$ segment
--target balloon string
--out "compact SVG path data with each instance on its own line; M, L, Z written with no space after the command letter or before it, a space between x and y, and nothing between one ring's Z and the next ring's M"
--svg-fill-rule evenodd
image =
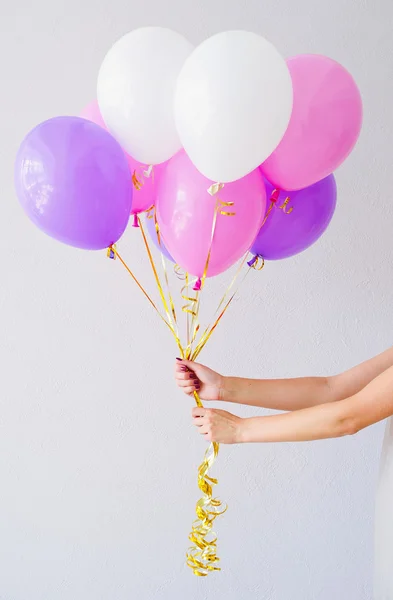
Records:
M228 297L244 265L247 255L241 260L235 275L221 298L215 313L216 317L215 321L205 329L198 342L200 302L200 294L204 286L208 270L214 236L218 215L231 216L236 214L229 209L234 206L234 202L224 202L217 198L213 216L211 236L207 258L200 282L200 288L195 290L195 296L191 296L188 291L191 282L188 272L182 277L185 282L181 292L182 299L187 303L181 308L187 318L187 345L183 347L177 331L177 320L165 262L163 257L161 239L158 223L154 214L156 232L163 261L164 276L168 291L169 306L164 292L143 226L138 216L138 221L149 260L167 319L161 313L153 301L122 258L115 247L111 246L109 251L119 259L171 332L175 339L182 356L193 360L197 358L221 320L235 296L240 286L251 269L249 267L233 293ZM202 497L198 501L196 507L196 519L193 524L189 538L192 544L187 553L187 564L197 576L206 576L209 572L220 570L218 565L219 559L217 555L217 537L213 530L213 525L216 518L226 510L221 501L213 497L213 488L217 483L217 479L210 478L210 470L216 460L219 449L219 444L215 442L208 447L203 461L198 470L198 486L202 493ZM222 184L214 184L209 190L210 195L215 195L223 188ZM194 398L197 406L202 407L202 403L197 392L194 392ZM176 275L181 276L179 269L175 267ZM197 345L193 351L192 347L195 341Z
M212 531L213 521L221 514L226 511L226 507L222 509L222 502L212 497L213 485L217 484L217 480L210 477L209 472L218 454L219 444L213 442L206 452L204 459L198 470L198 485L203 495L198 501L196 507L196 519L193 524L189 538L193 545L187 553L187 565L191 567L196 576L205 576L211 571L220 569L217 565L219 560L216 549L217 537ZM183 309L187 316L191 315L194 325L191 339L187 339L187 346L181 349L182 356L190 357L191 347L196 338L199 328L199 311L200 305L199 298L200 290L195 297L181 295L189 304ZM159 278L149 246L141 222L139 222L145 245L157 284L159 286L160 296L164 304L164 311L168 312ZM162 250L161 238L158 224L154 214L157 238L163 262L170 301L171 306L173 303ZM198 394L194 391L194 398L198 407L203 406ZM185 285L182 291L188 287L189 279L188 273L185 273ZM211 244L213 239L217 214L215 209L215 217L213 226ZM208 267L208 257L204 272L205 277ZM209 255L211 251L210 246Z
M182 352L182 347L179 339L171 323L166 320L159 310L154 302L145 289L136 277L130 268L120 254L117 249L115 245L111 245L108 250L108 255L113 254L114 257L118 258L121 263L137 285L161 319L169 329L174 337L179 348Z
M170 308L169 308L161 282L159 278L151 250L140 218L138 216L138 222L141 232L146 250L160 296L163 306L164 310L177 338L178 340L177 328L177 324L175 308L173 303L171 295L169 300Z
M196 291L196 295L193 301L196 307L196 315L192 314L191 325L191 331L197 333L197 329L199 329L199 322L198 318L200 306L200 291L203 289L207 275L210 262L213 244L217 221L219 215L228 217L235 216L236 212L233 212L234 202L232 201L224 201L219 198L218 193L224 188L224 184L220 183L214 183L207 190L210 196L216 197L216 201L214 209L209 246L206 260L203 272L202 277L198 279L193 288L194 291ZM188 357L192 355L193 342L195 341L195 336L194 334L187 352Z
M157 269L155 265L153 257L141 220L139 218L139 223L144 243L157 284L159 286L160 296L163 302L164 310L168 314L170 322L173 323L173 326L176 332L177 338L179 338L179 333L178 328L177 317L174 303L170 288L165 258L162 250L160 233L156 217L155 207L153 205L147 212L147 218L154 219L155 229L160 250L161 259L168 296L169 306L167 304L163 290L162 285L159 280ZM170 314L169 312L169 308L170 306Z
M245 272L236 289L229 298L225 304L224 303L227 296L231 288L237 279L245 262L246 257L244 257L241 262L237 272L234 277L230 285L229 285L219 303L216 313L223 307L221 311L212 325L206 328L197 344L192 356L191 360L195 361L196 360L208 341L232 302L251 269L250 267Z

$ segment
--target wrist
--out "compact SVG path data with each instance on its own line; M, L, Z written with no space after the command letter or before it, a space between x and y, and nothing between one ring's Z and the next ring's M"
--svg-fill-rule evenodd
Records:
M261 430L262 421L263 417L257 417L255 418L244 418L240 420L239 427L239 443L244 443L263 442L263 436Z
M239 418L237 425L236 438L236 442L234 443L241 444L242 444L247 442L247 419L245 418Z
M219 399L225 402L236 402L235 397L236 399L236 383L235 378L223 376L222 375L221 379Z

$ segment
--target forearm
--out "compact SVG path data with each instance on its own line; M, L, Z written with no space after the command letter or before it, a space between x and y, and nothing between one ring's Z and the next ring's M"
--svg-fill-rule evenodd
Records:
M294 379L272 380L259 380L225 377L222 390L222 400L229 402L262 407L277 410L290 411L308 408L314 406L339 401L355 395L367 386L372 381L388 369L393 366L393 347L375 357L341 374L330 377L309 377Z
M239 441L244 443L257 442L289 442L308 441L345 436L355 432L353 423L350 418L341 417L336 414L334 403L309 408L272 416L243 419L240 424L239 431Z
M319 377L306 377L297 379L267 380L257 380L238 378L225 378L222 395L222 399L227 402L256 406L277 410L289 411L307 408L316 404L324 404L336 400L329 378Z
M364 388L356 394L348 398L330 404L326 404L279 415L239 420L239 442L311 441L312 440L330 438L353 434L362 429L389 417L393 414L393 367L390 367L372 381Z

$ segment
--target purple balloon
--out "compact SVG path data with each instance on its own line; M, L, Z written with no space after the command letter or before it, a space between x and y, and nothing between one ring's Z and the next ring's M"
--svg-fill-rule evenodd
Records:
M267 260L277 260L287 258L296 255L311 246L324 232L332 219L336 205L337 190L334 175L330 176L304 189L292 192L280 191L278 199L260 231L250 251L256 255L260 256ZM266 180L267 199L271 197L274 187ZM284 205L286 198L289 198L288 204Z
M97 250L106 248L118 240L126 229L132 206L132 181L125 154L121 147L109 133L94 123L78 117L56 117L40 124L29 133L21 144L15 163L15 183L17 195L24 210L32 221L48 235L68 245L90 250Z
M155 228L155 224L154 219L147 219L147 229L149 233L150 237L155 245L156 245L158 249L160 249L165 257L172 262L175 262L165 246L164 242L163 241L161 236L160 241L160 245L159 245Z

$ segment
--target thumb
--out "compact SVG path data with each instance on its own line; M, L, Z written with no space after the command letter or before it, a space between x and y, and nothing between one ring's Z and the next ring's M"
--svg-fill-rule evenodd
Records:
M177 371L184 370L185 367L189 370L194 372L195 370L199 365L196 363L192 361L178 358L176 358L176 369Z

